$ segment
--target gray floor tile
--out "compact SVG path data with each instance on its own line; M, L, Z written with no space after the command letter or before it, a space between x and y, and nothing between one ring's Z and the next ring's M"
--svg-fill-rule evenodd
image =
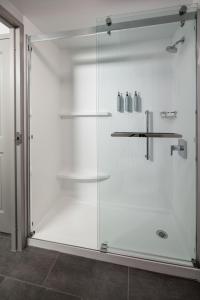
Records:
M74 256L61 254L58 259L54 267L48 277L45 283L46 286L50 287L83 297L84 300L127 300L128 280L128 269L125 267L116 265Z
M14 253L10 251L10 241L6 238L0 238L0 274L9 276L14 277L19 279L36 283L41 284L47 275L52 264L55 260L57 253L50 251L42 249L32 247L28 247L27 249L20 253Z
M4 279L4 277L2 276L0 276L0 285L1 283Z
M6 278L2 283L0 286L0 299L3 300L80 300L80 298L73 296L64 294L59 292L36 286L22 282L15 280Z
M144 271L142 270L130 269L130 279L129 283L130 289L130 300L200 300L200 284L194 281L184 279L155 273Z
M6 237L2 235L0 237L0 255L2 252L2 254L8 251L10 251L11 247L11 239Z

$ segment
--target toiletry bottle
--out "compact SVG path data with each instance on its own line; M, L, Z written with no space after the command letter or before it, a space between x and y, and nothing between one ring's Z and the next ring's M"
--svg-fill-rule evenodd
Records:
M135 91L134 96L134 110L137 112L141 112L141 99L137 92L138 91Z
M125 103L125 110L128 112L132 112L132 99L128 92L126 92Z
M121 94L119 93L121 92L118 92L117 99L117 111L123 113L124 111L124 100Z

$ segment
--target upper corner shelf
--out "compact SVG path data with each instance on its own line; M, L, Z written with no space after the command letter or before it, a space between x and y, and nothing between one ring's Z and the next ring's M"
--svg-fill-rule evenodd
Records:
M112 115L112 113L108 112L76 112L78 113L74 112L74 113L63 112L59 114L59 115L61 119L65 119L81 117L111 117Z

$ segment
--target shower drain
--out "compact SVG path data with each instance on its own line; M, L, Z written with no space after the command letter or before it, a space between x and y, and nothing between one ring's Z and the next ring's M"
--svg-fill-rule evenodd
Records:
M159 237L163 239L167 239L168 237L167 231L166 233L164 230L160 230L160 229L156 231L156 233Z

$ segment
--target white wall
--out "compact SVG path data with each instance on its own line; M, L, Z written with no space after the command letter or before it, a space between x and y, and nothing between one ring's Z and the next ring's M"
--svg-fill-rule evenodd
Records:
M84 113L96 112L96 47L96 36L90 36L92 37L77 38L68 42L64 40L62 47L63 74L64 74L62 83L61 92L62 94L60 107L61 111ZM63 120L61 121L63 141L62 142L62 154L61 158L62 162L62 170L64 170L68 173L83 176L93 176L97 175L96 132L96 118L91 118L79 118ZM73 198L73 201L77 201L97 205L97 183L73 183L69 182L62 185L62 198Z

